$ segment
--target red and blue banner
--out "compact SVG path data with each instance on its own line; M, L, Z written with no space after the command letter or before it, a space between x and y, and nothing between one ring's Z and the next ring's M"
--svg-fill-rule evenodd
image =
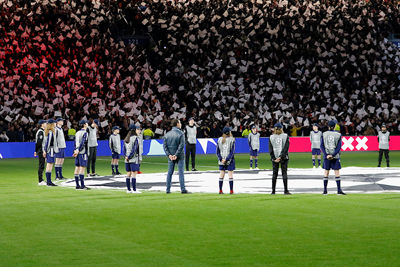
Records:
M375 151L379 150L378 140L376 136L342 136L342 151ZM30 158L34 156L35 143L31 142L21 142L19 143L0 143L0 158ZM164 155L163 144L163 139L153 139L151 140L144 140L143 149L143 154L149 156ZM290 147L289 152L311 152L311 143L309 137L290 137ZM206 139L198 139L196 146L196 154L215 154L216 152L217 138L208 138ZM247 138L236 138L236 153L249 153L249 148ZM103 140L98 142L98 149L97 156L111 156L111 152L108 146L108 140ZM400 150L400 136L390 136L390 150ZM269 153L268 143L270 138L260 138L260 153ZM71 141L67 141L66 156L68 157L72 156L74 143Z

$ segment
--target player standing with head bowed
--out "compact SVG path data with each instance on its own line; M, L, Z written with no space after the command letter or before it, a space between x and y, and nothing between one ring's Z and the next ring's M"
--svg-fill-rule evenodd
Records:
M248 136L248 140L250 151L250 169L253 169L253 159L254 161L254 165L256 170L259 170L258 165L258 152L260 149L260 134L258 133L256 125L254 125L251 127L251 131L249 135Z
M112 175L119 175L121 174L118 169L119 165L119 160L121 152L121 141L120 136L119 134L120 130L119 126L114 126L112 129L112 133L109 138L109 146L112 153L111 167L112 169Z
M283 132L283 127L281 123L276 123L274 126L274 133L270 136L269 143L269 150L273 168L272 185L272 193L270 194L275 194L276 190L276 185L279 168L279 163L281 167L284 188L284 194L289 195L291 194L288 189L288 180L287 173L289 157L288 153L289 149L289 138L287 134Z
M382 158L383 154L385 155L386 163L387 163L387 167L390 167L389 156L389 149L390 133L387 129L386 124L382 124L381 129L382 130L378 132L379 152L378 165L378 167L381 167Z
M75 148L73 156L75 157L75 167L74 176L76 184L76 189L87 190L90 189L85 186L84 179L85 170L87 166L88 154L88 132L87 134L88 121L84 120L80 120L79 125L83 128L76 133L75 142Z
M235 148L235 140L232 135L230 127L224 127L222 133L223 131L222 137L218 138L217 147L216 154L217 154L220 173L219 182L219 194L223 194L223 182L225 175L226 170L228 173L230 190L230 194L234 194L233 187L233 172L235 169L235 160L234 156Z
M56 180L59 180L64 179L62 172L63 162L64 164L65 152L66 144L64 134L62 127L65 121L61 118L57 118L56 121L56 140L59 151L55 155L55 164Z
M58 153L58 149L56 139L55 120L51 119L49 119L46 126L45 133L45 139L43 143L43 157L45 157L47 162L46 167L46 174L47 186L56 186L51 180L51 175L53 166L55 162L55 153Z
M40 127L36 133L35 140L35 148L34 157L38 157L39 162L38 169L38 178L39 182L38 185L46 185L46 183L43 179L43 174L45 162L45 158L43 155L43 147L44 135L47 121L45 120L41 120L37 123Z
M133 124L129 126L129 131L124 141L125 149L125 165L127 173L126 183L127 187L127 193L142 193L136 189L136 178L137 174L140 170L140 165L142 158L142 154L143 152L140 144L141 140L139 136L141 135L141 130L140 126L137 126ZM132 190L130 189L132 185Z
M321 149L324 155L323 169L325 170L324 175L324 189L323 193L325 196L328 192L327 189L329 172L332 168L335 173L335 178L337 186L337 193L341 195L347 195L342 191L341 187L340 168L341 170L340 156L340 152L342 144L342 140L340 132L335 131L336 122L332 119L328 124L328 130L322 134L321 141Z
M311 131L310 136L311 145L312 155L313 168L316 168L316 156L318 160L318 168L321 168L321 142L322 132L318 129L319 127L317 123L314 123L313 126L313 131Z

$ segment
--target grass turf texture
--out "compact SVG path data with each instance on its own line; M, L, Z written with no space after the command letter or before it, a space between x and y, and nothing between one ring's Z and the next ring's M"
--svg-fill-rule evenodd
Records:
M76 191L69 188L50 188L37 186L36 173L37 160L31 159L0 160L0 266L56 266L99 265L104 266L149 265L200 266L233 265L338 266L398 266L400 245L399 217L400 211L400 194L353 194L345 196L300 194L291 196L251 195L244 194L236 195L196 194L188 195L145 192L139 195L130 195L120 191L106 190ZM343 153L342 166L377 166L377 153L366 152ZM143 172L166 172L166 157L145 157L142 167ZM291 153L290 168L311 167L311 161L309 153ZM217 169L215 155L197 157L197 165L200 170ZM110 174L109 159L99 158L96 171L100 174ZM248 168L248 155L236 155L238 168ZM73 159L66 159L64 173L66 177L72 177ZM399 167L400 153L391 151L392 167ZM261 155L260 168L271 168L266 155Z

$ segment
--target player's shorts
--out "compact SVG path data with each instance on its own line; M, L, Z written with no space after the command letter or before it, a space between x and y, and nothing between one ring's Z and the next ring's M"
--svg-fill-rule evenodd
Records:
M120 159L120 154L116 153L112 153L112 159Z
M54 163L55 161L55 156L53 148L51 148L49 153L46 153L46 162L49 163Z
M88 160L87 154L78 154L78 155L75 159L75 166L78 167L87 167L87 158Z
M235 161L236 160L232 159L229 165L219 165L219 170L224 171L231 171L235 170Z
M336 170L340 170L341 168L341 166L340 159L334 159L332 160L324 159L323 164L323 169L328 170L332 170L330 169Z
M59 152L57 153L55 153L55 158L65 158L65 148L59 148Z
M127 172L136 172L140 171L140 164L130 163L125 163L125 167Z
M312 155L321 155L321 149L317 148L313 148L312 151Z
M252 156L257 157L258 155L258 150L254 150L250 148L250 156Z

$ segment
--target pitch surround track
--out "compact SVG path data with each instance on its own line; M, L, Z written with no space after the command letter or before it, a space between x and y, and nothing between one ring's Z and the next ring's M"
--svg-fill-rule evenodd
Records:
M372 168L346 167L341 170L342 187L345 192L350 193L369 193L400 192L400 168ZM271 188L272 170L236 170L234 173L234 185L235 193L264 194L271 192ZM291 168L288 170L289 188L292 193L321 193L323 184L323 169L297 169ZM198 171L196 172L185 172L185 184L187 189L194 193L216 193L218 190L218 185L219 171ZM137 186L140 191L156 191L165 192L165 187L166 173L144 173L137 176ZM125 190L125 175L117 176L104 176L90 177L86 178L86 185L92 188L101 189L108 189ZM329 193L335 193L336 189L336 185L333 171L331 171L328 186ZM176 192L180 191L178 175L174 173L172 180L173 181L171 191ZM75 182L72 178L60 183L61 186L71 187L75 187ZM283 184L279 173L277 185L277 193L283 192ZM228 192L228 178L226 174L225 179L226 180L224 189Z

